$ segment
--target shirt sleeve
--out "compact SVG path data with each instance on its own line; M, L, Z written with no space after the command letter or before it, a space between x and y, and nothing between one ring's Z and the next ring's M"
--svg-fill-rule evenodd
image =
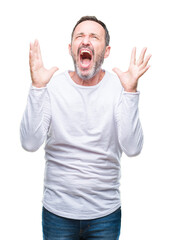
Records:
M139 99L139 92L133 93L131 93L123 91L120 98L119 103L117 106L116 113L117 124L118 130L118 136L120 145L123 152L128 156L135 156L139 154L141 152L143 144L143 133L139 117L139 111L138 107Z
M47 87L43 88L39 88L31 87L30 90L28 97L26 108L24 112L20 127L20 137L22 146L25 150L33 152L39 149L39 147L43 144L45 139L46 139L47 133L50 125L51 117L51 112L50 101L48 93Z

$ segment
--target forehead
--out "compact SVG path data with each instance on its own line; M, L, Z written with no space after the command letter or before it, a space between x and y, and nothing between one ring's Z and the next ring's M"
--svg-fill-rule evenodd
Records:
M96 34L103 37L104 35L105 37L105 31L103 27L98 23L94 21L88 20L86 21L84 21L77 25L76 29L75 27L74 35L78 34L79 33L90 34L94 33L92 34Z

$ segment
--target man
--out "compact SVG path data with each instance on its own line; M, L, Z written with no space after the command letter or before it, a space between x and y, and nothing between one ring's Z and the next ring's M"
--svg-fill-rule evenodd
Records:
M129 156L134 156L140 153L143 143L143 134L138 115L138 107L139 93L137 89L138 80L149 68L148 62L151 56L149 54L145 59L146 48L143 49L137 62L136 59L136 48L132 50L130 66L126 73L116 68L112 69L116 74L109 73L101 68L104 58L108 57L110 52L109 39L109 33L104 23L94 17L86 16L79 20L73 30L69 51L73 59L75 71L68 71L52 77L58 68L54 67L49 70L44 68L41 56L39 44L37 40L30 47L30 66L32 83L25 112L21 124L21 140L23 148L29 151L36 151L46 139L45 152L46 163L44 183L43 210L42 216L43 234L44 240L56 240L60 239L71 240L85 239L118 240L120 235L121 215L121 207L119 190L120 170L120 159L123 151Z

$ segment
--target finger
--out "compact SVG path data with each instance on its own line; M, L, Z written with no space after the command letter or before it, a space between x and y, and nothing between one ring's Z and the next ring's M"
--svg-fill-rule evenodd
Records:
M36 44L37 52L37 56L41 61L42 59L40 47L40 43L39 45L38 39Z
M32 51L30 49L29 54L29 63L31 66L32 58Z
M139 66L143 63L145 54L147 50L147 48L143 48L143 50L142 50L139 58L137 64Z
M56 67L52 67L49 71L50 72L50 76L53 76L54 73L60 69Z
M152 55L150 53L145 59L140 69L140 70L144 70L142 69L145 68L147 65Z
M34 43L34 53L36 58L39 58L39 44L37 38Z
M34 45L31 41L30 45L29 54L30 57L31 54L30 53L34 52L33 51Z
M29 54L30 61L33 61L36 57L36 52L35 48L36 50L35 45L35 41L33 44L31 41L30 45L30 49Z
M43 61L42 60L40 46L38 40L36 39L33 45L33 58L32 56L33 61L39 60L38 61L39 65L42 65L43 67Z
M34 43L30 43L29 59L29 63L31 70L35 67L33 66L36 66L36 63L40 62L39 63L39 65L42 61L40 57L39 51L38 47L39 49L39 45L38 40L35 40ZM38 59L38 62L37 61Z
M34 45L31 41L30 43L30 49L32 52Z
M30 45L29 58L30 62L34 61L36 57L35 43L36 42L32 43L31 41Z
M30 43L29 57L29 62L30 66L32 66L33 58L33 52L34 44L32 43Z
M134 47L131 54L131 59L130 64L136 64L136 47Z
M115 72L118 76L120 79L120 75L121 76L123 72L119 69L118 68L114 68L112 69L114 73Z
M141 77L150 67L150 65L147 65L146 67L139 72L139 77Z

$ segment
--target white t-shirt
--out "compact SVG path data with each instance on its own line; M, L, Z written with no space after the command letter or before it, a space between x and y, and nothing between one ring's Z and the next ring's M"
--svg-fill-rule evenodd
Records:
M75 83L71 78L67 71L53 77L46 88L39 88L31 87L26 108L21 124L21 140L23 148L29 151L36 151L43 143L46 138L45 151L45 155L46 163L45 168L44 187L43 204L46 209L55 214L63 217L82 220L85 219L93 219L105 216L113 212L121 206L119 189L120 173L120 159L123 151L129 156L135 156L141 151L143 143L143 135L138 113L138 108L139 92L133 93L124 92L119 80L117 76L106 71L104 77L97 85L91 86L82 86Z

